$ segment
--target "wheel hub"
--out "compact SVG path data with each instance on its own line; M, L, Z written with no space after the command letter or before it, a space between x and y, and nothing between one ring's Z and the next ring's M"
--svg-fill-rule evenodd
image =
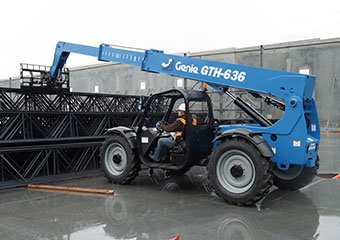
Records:
M127 160L128 162L127 154L124 148L121 144L114 142L107 147L107 148L105 152L105 164L107 168L111 175L116 176L123 174L127 166Z
M116 164L120 164L122 161L122 159L120 155L118 154L117 154L112 157L112 161Z
M231 175L235 178L239 178L243 176L244 172L244 170L241 165L237 165L235 164L230 170Z
M251 158L244 152L240 150L236 149L230 149L222 154L217 161L216 168L216 172L218 180L224 189L230 192L235 194L244 193L251 188L255 181L255 167L253 162Z

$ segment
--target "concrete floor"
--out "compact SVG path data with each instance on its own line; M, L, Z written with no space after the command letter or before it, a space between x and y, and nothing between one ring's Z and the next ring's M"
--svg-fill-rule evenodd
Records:
M228 205L215 196L210 190L205 169L196 167L182 177L166 179L161 171L155 173L154 179L147 176L147 172L142 172L135 182L128 186L115 185L108 183L104 177L95 177L57 182L58 185L110 189L115 189L115 196L70 193L36 190L30 190L22 188L0 191L0 240L41 239L65 240L110 239L135 239L142 240L151 239L164 240L174 237L179 234L181 240L216 239L220 240L225 239L245 240L262 239L337 239L340 235L340 180L317 178L308 186L299 191L291 192L274 189L258 207L240 207ZM340 135L324 135L321 140L320 151L320 173L340 172Z
M171 179L164 179L163 174L157 171L154 181L143 172L134 184L127 186L109 184L103 177L96 177L65 181L56 183L61 185L111 189L115 190L115 196L82 194L36 190L30 190L22 188L3 191L0 192L0 240L41 239L70 239L74 240L99 239L156 239L165 240L179 234L181 240L214 239L235 239L239 240L266 239L337 239L340 234L340 180L316 178L314 182L300 191L291 192L275 190L257 207L239 207L226 204L210 192L207 182L206 173L203 168L194 168L186 175Z

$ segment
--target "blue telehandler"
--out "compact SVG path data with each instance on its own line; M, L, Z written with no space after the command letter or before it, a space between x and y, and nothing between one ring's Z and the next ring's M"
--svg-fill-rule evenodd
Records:
M207 166L210 182L217 195L229 203L240 205L251 205L262 199L268 192L272 185L286 189L298 189L310 183L316 174L319 165L318 152L320 133L316 107L313 93L316 77L308 75L214 61L169 54L153 49L145 51L126 49L105 44L95 47L63 42L57 42L53 64L44 79L50 86L58 87L58 83L62 82L64 66L70 53L76 53L96 57L99 61L116 62L135 66L146 72L164 74L202 82L231 98L234 104L249 116L253 120L245 124L221 124L213 115L212 103L206 91L175 89L151 95L143 106L142 110L131 127L118 126L107 130L107 137L101 148L100 157L102 168L106 177L113 183L128 184L137 176L142 167L149 169L151 174L153 169L162 169L169 174L182 175L193 166ZM156 162L148 156L154 151L160 137L170 137L159 128L155 128L157 122L171 122L175 117L174 110L183 102L186 106L186 119L197 118L197 124L187 121L181 138L170 152L169 158L163 162ZM229 88L239 89L246 91L282 112L281 118L275 121L269 120L252 106L241 98L234 95Z

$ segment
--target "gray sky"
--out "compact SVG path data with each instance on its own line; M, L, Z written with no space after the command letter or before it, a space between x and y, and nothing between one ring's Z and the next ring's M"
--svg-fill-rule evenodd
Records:
M218 0L173 0L169 1L153 0L81 0L48 0L12 0L0 2L0 23L1 27L0 62L0 79L17 76L20 69L19 62L46 65L51 65L53 58L55 44L59 41L63 41L96 46L102 43L107 43L148 49L151 48L163 50L168 53L181 52L191 52L233 47L242 47L315 38L329 38L340 37L340 4L334 0L286 0L282 1L268 0L240 0L236 1ZM94 58L72 54L66 66L71 67L87 64L98 63Z

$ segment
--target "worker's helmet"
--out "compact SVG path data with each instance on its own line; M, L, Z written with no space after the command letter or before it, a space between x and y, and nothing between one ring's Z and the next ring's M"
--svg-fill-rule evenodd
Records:
M177 111L181 111L185 112L186 108L186 107L185 103L182 103L182 105L181 103L177 109Z

